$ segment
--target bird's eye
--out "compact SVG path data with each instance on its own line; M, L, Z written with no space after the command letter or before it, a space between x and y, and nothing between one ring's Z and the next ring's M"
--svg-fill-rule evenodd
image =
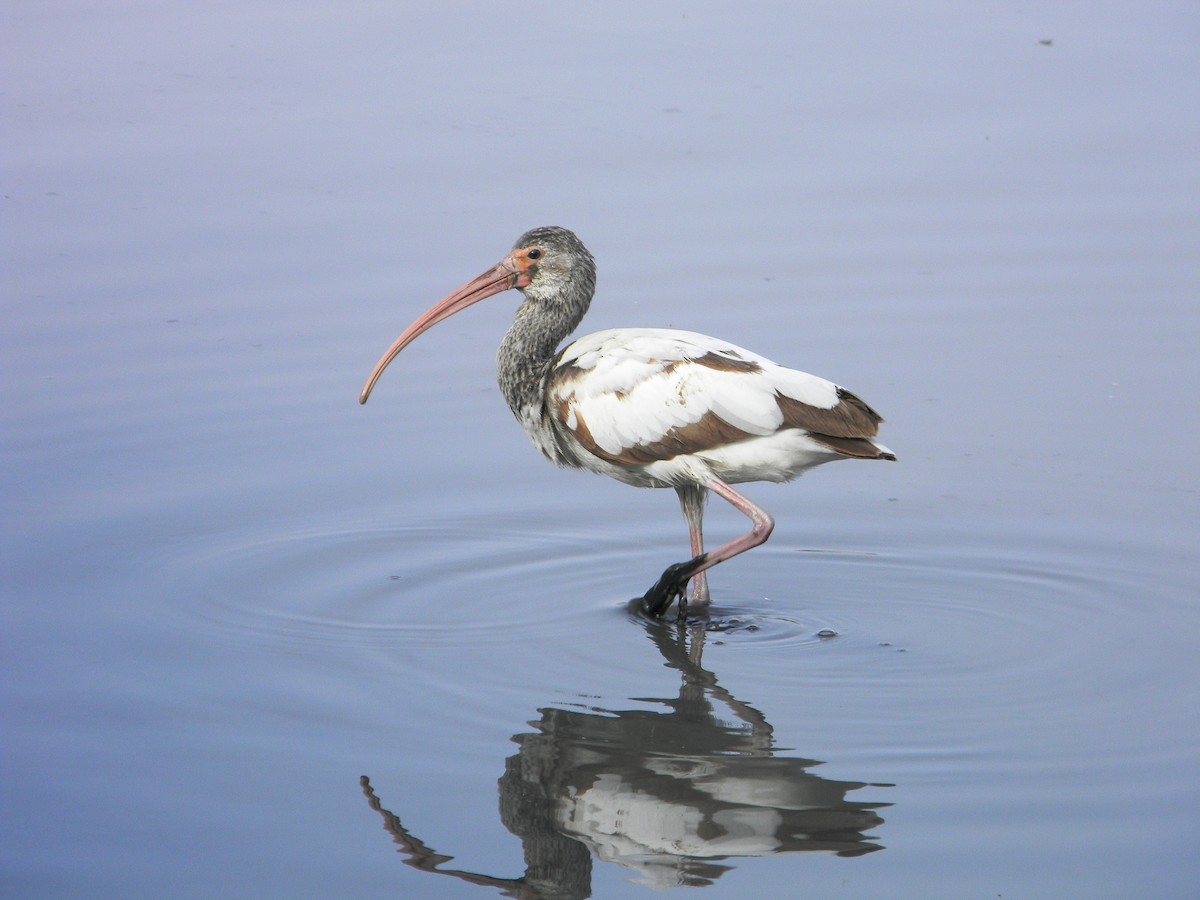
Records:
M536 247L531 249L527 253L527 257L532 260L536 260L541 258L544 252L539 248Z

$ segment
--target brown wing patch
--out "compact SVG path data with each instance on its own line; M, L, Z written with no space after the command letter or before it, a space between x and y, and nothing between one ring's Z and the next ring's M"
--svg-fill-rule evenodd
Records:
M693 358L672 360L668 362L650 360L646 362L661 364L661 373L670 373L682 366L699 365L717 371L748 373L760 372L762 368L757 362L710 351L702 356ZM577 359L564 360L561 352L550 365L550 377L547 383L547 392L565 393L571 384L587 373L587 370L576 365Z
M546 389L547 393L560 390L562 385L568 385L578 380L587 370L576 365L577 357L565 362L561 360L562 355L561 350L559 356L552 361L549 368L550 376L546 382Z
M802 429L811 433L839 438L868 438L876 435L883 420L871 407L851 392L839 387L837 391L839 402L829 409L814 406L781 394L775 396L783 416L785 426Z
M695 453L743 440L752 436L709 412L698 421L685 426L673 428L657 441L623 448L617 453L612 453L599 446L578 409L574 414L576 424L574 428L567 427L570 401L560 396L557 400L557 420L560 425L570 431L580 445L593 455L614 464L629 466L644 465Z
M813 432L807 432L810 438L826 446L844 456L865 459L874 459L895 460L896 456L889 451L883 450L866 438L844 438L825 435Z
M895 459L894 454L881 449L868 439L876 435L883 420L869 405L850 391L837 387L839 402L830 409L815 407L782 395L777 395L777 401L784 416L784 425L805 430L812 439L845 456L868 459Z
M558 425L569 432L591 454L614 464L630 466L647 464L707 450L753 436L722 419L714 413L708 413L696 422L673 428L655 442L622 448L618 453L612 453L599 446L578 409L574 410L575 428L568 426L572 413L570 399L574 384L589 371L576 366L572 360L556 362L547 381L545 395L548 407L552 408ZM758 363L710 352L699 357L664 363L661 371L667 373L682 365L700 365L720 371L752 373L761 369ZM618 392L617 396L624 400L625 392Z
M761 366L753 360L746 360L736 356L730 351L726 354L709 351L702 356L672 361L664 366L663 371L669 372L682 365L699 365L717 371L747 373L756 373L761 371Z

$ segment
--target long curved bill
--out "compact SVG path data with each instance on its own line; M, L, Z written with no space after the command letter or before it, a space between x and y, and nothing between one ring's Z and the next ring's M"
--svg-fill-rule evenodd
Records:
M482 274L440 301L411 324L396 340L383 355L372 371L359 397L360 404L365 404L383 371L405 347L427 330L464 309L489 297L509 289L528 286L530 280L529 275L511 255L495 267Z

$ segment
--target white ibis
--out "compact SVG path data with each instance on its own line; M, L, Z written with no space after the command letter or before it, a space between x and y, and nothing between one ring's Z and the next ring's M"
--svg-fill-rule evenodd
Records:
M492 295L516 287L525 297L497 354L497 378L503 396L537 448L554 464L591 470L639 487L675 488L690 530L692 559L669 566L642 598L643 610L657 618L677 599L683 614L688 582L692 582L692 603L709 603L706 570L767 540L775 524L771 516L730 486L751 481L785 482L822 463L845 458L895 460L894 453L873 440L883 419L856 395L825 379L783 367L740 347L699 334L674 330L631 328L601 331L557 347L581 323L595 292L595 262L576 234L559 227L542 227L526 232L499 264L447 296L412 323L380 358L359 397L364 404L384 369L415 338L444 319ZM703 549L702 517L709 490L723 498L752 520L751 532L709 552Z

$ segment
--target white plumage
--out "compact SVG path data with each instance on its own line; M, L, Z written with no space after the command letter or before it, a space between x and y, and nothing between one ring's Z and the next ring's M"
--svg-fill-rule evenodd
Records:
M681 434L712 416L745 435L741 440L699 444L702 434L663 451L663 458L611 470L611 463L584 449L577 463L639 486L670 487L694 480L704 471L729 483L790 480L808 468L843 455L810 439L801 429L788 428L777 398L781 395L816 409L833 409L840 402L837 385L825 379L786 368L748 350L702 334L674 330L622 328L596 332L573 342L560 352L549 379L549 405L565 410L561 419L567 431L577 435L581 421L600 450L615 458L632 449L660 444L673 433Z

